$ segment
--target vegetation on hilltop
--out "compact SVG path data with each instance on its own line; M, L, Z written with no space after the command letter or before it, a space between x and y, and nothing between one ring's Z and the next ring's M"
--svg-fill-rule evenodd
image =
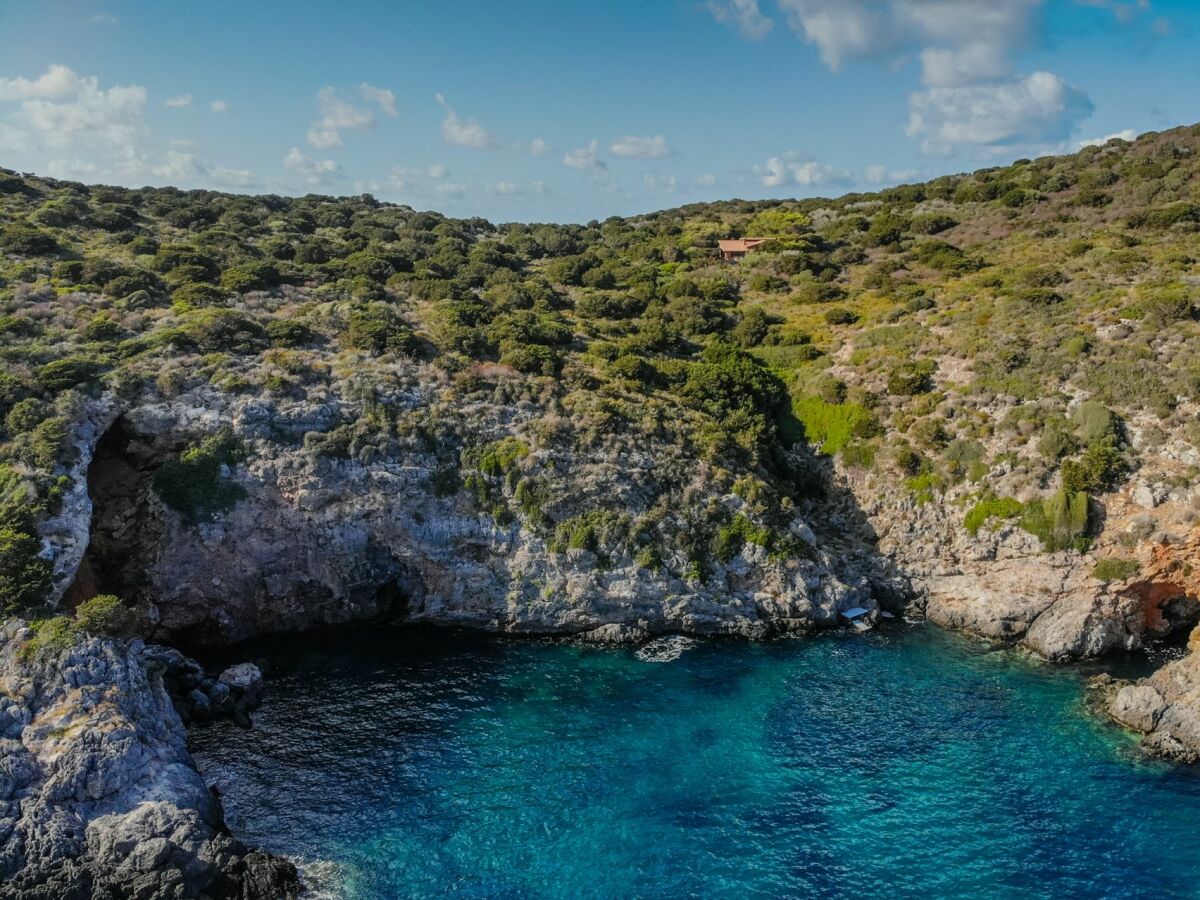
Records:
M1139 462L1128 433L1135 421L1145 444L1170 431L1200 448L1200 355L1195 308L1200 222L1200 126L875 193L830 199L711 203L582 225L504 224L455 219L361 198L236 196L204 191L94 187L0 171L0 588L9 609L29 605L48 583L34 525L62 495L70 423L83 396L107 388L129 398L148 388L168 398L204 382L221 391L301 398L336 379L354 378L365 401L363 418L306 440L315 454L363 456L379 452L406 427L449 441L429 424L401 423L379 398L397 360L419 360L446 375L453 396L536 400L578 424L576 441L622 428L652 432L723 465L767 511L784 509L806 480L785 450L804 439L852 467L891 472L923 501L964 480L977 484L980 500L967 525L977 531L991 516L1017 517L1050 548L1081 545L1091 495L1114 489ZM523 456L514 446L481 450L448 443L437 493L470 492L498 518L517 515L565 547L588 547L619 524L613 511L557 523L541 514L545 485L519 471ZM194 520L237 500L219 489L219 469L238 455L220 442L200 445L158 478L163 497ZM780 542L737 520L711 523L706 552L720 556L747 542L779 548ZM768 237L767 246L736 264L716 260L716 240L741 234ZM990 492L989 472L1021 475L1028 497L1019 502Z

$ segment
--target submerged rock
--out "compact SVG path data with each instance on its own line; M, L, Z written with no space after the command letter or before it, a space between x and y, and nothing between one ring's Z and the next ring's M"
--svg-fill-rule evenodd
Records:
M172 898L201 897L273 900L297 896L296 869L288 862L247 848L226 832L221 807L198 773L186 748L186 733L161 678L162 648L146 649L141 642L88 638L63 648L34 648L29 645L30 630L14 619L0 629L0 681L5 699L0 711L0 881L0 896L18 898Z

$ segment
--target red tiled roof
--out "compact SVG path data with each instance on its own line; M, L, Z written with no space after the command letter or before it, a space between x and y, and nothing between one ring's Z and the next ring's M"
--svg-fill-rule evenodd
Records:
M723 252L744 252L753 249L766 241L766 239L758 238L745 238L741 239L718 240L719 249Z

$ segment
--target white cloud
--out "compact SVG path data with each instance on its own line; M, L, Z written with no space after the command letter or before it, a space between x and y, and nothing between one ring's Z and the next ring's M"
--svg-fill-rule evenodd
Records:
M101 88L96 76L81 77L65 66L52 65L39 78L0 78L0 100L19 103L18 115L28 132L0 122L0 149L40 151L46 172L57 177L96 180L101 178L126 183L146 179L222 187L246 187L255 181L251 172L214 165L190 153L172 149L156 160L142 147L148 132L143 119L148 93L140 84ZM65 151L61 156L50 151Z
M760 40L766 37L773 27L774 21L762 13L756 0L708 0L708 9L717 21L737 27L743 36L751 40Z
M73 83L74 95L60 102L44 99L24 99L20 111L48 146L62 147L77 143L104 146L126 153L131 153L143 129L143 115L147 94L144 86L132 85L100 89L96 77L80 78L68 69L67 74L54 76L56 86L51 90L44 85L48 76L43 76L26 91L29 96L47 96L64 97L58 84Z
M210 102L209 108L212 113L223 113L228 111L229 105L225 100L218 99Z
M544 139L539 137L531 140L528 146L528 152L534 156L543 156L547 150L547 145Z
M29 137L26 133L16 128L0 122L0 151L7 152L19 152L27 149Z
M512 195L521 193L519 186L512 182L504 181L498 181L489 187L495 193L505 195Z
M119 24L119 19L113 14L106 12L101 12L90 17L89 22L93 24L113 26Z
M359 92L366 101L377 104L384 113L392 118L397 116L396 100L394 93L390 90L374 86L364 82L359 85Z
M953 61L944 56L927 64L929 74L978 70L982 66L993 69L996 61L1027 36L1032 15L1043 0L779 0L793 30L817 47L824 62L835 71L850 59L902 53L917 49L939 49L962 59Z
M1011 61L1013 53L1027 44L1042 0L778 0L792 29L807 42L816 46L824 62L835 71L852 59L881 58L901 64L914 58L919 60L923 90L910 95L908 135L921 140L925 152L946 154L961 146L1002 146L1033 145L1064 140L1094 108L1086 94L1051 72L1014 73ZM1116 10L1149 0L1079 0L1087 4Z
M1008 74L1010 70L1002 48L992 44L981 42L973 42L956 49L930 47L921 51L922 79L927 86L958 86L982 80L999 78Z
M657 175L646 173L643 177L643 183L646 188L650 190L657 190L666 193L674 193L677 188L677 178L673 175Z
M188 183L200 183L242 188L252 185L255 181L253 174L247 170L233 169L213 165L187 152L168 151L161 163L151 169L152 174L165 179L173 184Z
M467 189L466 185L462 183L442 183L435 186L435 190L443 194L451 194L455 195L465 193Z
M1087 95L1050 72L1040 71L1022 78L995 83L958 87L934 87L910 96L910 117L906 132L911 137L921 139L927 153L947 153L962 145L985 146L1028 145L1065 140L1077 124L1092 113L1093 106Z
M441 129L444 140L449 144L484 149L495 149L501 144L491 132L474 119L459 117L439 91L436 95L437 103L443 108L446 114L443 120Z
M569 167L580 169L586 169L593 168L602 169L606 168L606 164L597 157L598 145L597 140L592 140L588 145L570 150L563 156L563 164Z
M1076 0L1077 5L1105 9L1113 13L1114 17L1123 24L1127 24L1135 18L1138 13L1148 11L1151 7L1150 0Z
M1134 141L1137 136L1137 132L1133 129L1125 129L1118 132L1113 133L1103 137L1082 140L1078 143L1079 148L1094 146L1101 147L1113 140L1120 140L1128 142Z
M439 181L446 178L449 174L448 168L439 162L423 168L418 168L399 166L393 168L389 177L389 185L397 189L410 188L415 184L425 180Z
M308 157L296 147L292 147L283 160L284 167L302 175L309 184L321 184L326 182L340 171L337 163L332 160L319 160Z
M844 183L850 180L847 172L807 158L795 151L790 151L781 155L770 157L763 166L755 167L755 173L764 187L780 187L790 185L797 185L809 187L823 184Z
M642 159L654 159L663 158L672 154L663 135L657 135L652 137L625 136L614 139L609 149L614 155L627 158Z
M171 108L185 108L192 104L193 98L191 94L184 94L171 97L164 101L164 106Z
M910 182L917 178L919 174L916 170L890 170L881 165L868 165L863 172L863 180L873 185L896 184Z
M352 130L368 130L376 127L376 118L372 111L354 105L340 97L334 87L326 86L319 90L316 97L319 116L309 127L306 138L308 144L320 150L342 145L342 132ZM391 115L395 115L395 100L391 92L363 84L359 90Z
M711 173L706 173L699 175L696 179L696 185L703 187L711 187L717 185L717 177Z
M70 180L94 180L100 171L99 167L94 163L78 159L52 159L46 163L46 173L55 178Z
M62 99L80 93L84 87L84 80L68 67L52 63L44 74L32 80L23 77L11 78L0 78L0 101L19 101L53 99ZM90 81L94 89L97 83L93 77Z

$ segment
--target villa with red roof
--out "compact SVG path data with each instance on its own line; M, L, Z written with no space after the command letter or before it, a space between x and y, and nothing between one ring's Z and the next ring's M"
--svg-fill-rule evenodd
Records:
M723 260L739 260L743 258L751 251L766 243L767 239L759 238L743 238L739 239L718 240L719 251Z

